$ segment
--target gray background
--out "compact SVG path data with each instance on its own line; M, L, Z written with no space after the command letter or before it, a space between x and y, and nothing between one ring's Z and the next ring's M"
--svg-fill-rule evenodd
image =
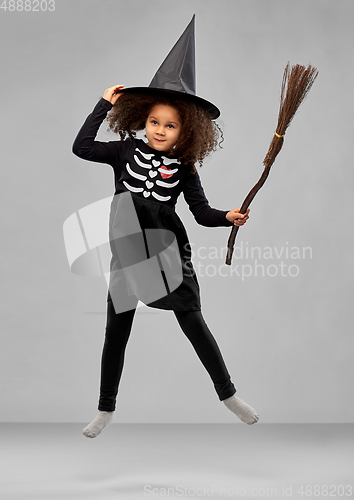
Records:
M104 279L72 275L67 262L62 231L64 220L82 207L114 193L112 167L83 161L73 155L70 148L80 127L106 88L118 83L133 87L147 84L192 17L196 13L197 94L214 102L220 109L225 139L224 148L213 155L199 171L211 206L227 210L238 207L261 174L263 161L277 122L280 86L285 63L314 64L321 73L290 127L284 145L267 182L251 205L250 220L238 233L237 246L281 249L311 247L313 256L299 259L258 259L258 263L279 271L277 276L220 276L229 229L199 227L181 196L176 207L195 251L207 247L193 261L204 273L199 276L203 314L220 347L240 397L258 409L262 423L353 422L352 253L353 242L351 193L353 180L352 155L353 66L352 61L354 3L350 0L235 0L124 1L57 0L55 12L1 12L1 139L2 313L0 363L2 422L86 422L96 413L101 351L104 333L107 287ZM136 315L126 357L116 415L116 422L233 423L236 419L218 400L211 381L171 312L142 308ZM299 275L282 277L279 270L280 263L298 265ZM97 140L116 139L102 125ZM233 259L233 265L255 265L254 258ZM202 257L216 247L219 256Z

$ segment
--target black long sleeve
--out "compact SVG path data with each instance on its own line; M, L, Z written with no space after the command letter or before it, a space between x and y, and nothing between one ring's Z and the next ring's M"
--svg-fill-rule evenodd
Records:
M226 219L226 215L228 211L218 209L210 207L209 203L205 195L198 172L189 176L183 191L183 194L191 212L193 213L194 217L198 224L208 227L229 226L233 226L233 223Z
M114 165L117 149L113 141L105 142L95 141L96 136L99 129L108 112L112 107L111 103L103 98L101 98L98 102L90 115L86 119L75 139L72 148L72 152L77 156L85 160Z

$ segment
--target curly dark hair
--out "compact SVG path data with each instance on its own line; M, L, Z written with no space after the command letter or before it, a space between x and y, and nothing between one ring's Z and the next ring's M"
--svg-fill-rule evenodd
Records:
M223 132L218 124L212 120L206 109L191 100L175 97L169 97L139 93L124 93L113 106L106 119L109 124L108 130L118 133L123 141L127 136L136 138L136 132L145 129L145 123L153 107L158 104L165 104L175 108L179 114L182 124L182 129L178 141L167 153L175 157L190 167L193 174L196 170L194 164L198 161L201 167L204 159L219 147L222 148L221 144L224 140Z

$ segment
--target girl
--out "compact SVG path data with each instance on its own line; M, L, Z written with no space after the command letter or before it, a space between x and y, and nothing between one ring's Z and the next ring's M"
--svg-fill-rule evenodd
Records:
M73 153L83 159L109 164L114 168L116 194L130 192L142 231L153 228L167 228L175 234L181 256L183 281L175 290L167 292L165 296L145 305L173 311L179 324L211 377L219 399L246 424L255 424L259 417L255 410L235 395L236 391L217 344L202 315L200 301L198 281L192 265L188 237L182 222L174 210L178 196L182 193L198 224L210 227L242 225L247 221L249 210L244 215L239 213L240 208L227 211L211 208L205 196L195 165L197 161L201 166L203 161L223 141L223 134L206 109L197 102L176 94L142 92L126 93L123 85L116 85L107 89L81 128L73 144ZM138 300L129 308L115 310L110 288L107 299L107 317L105 337L101 363L101 378L98 416L82 431L86 437L94 438L112 421L123 365L125 349L129 337ZM105 118L109 122L109 128L120 135L121 141L100 142L95 140L99 127ZM136 131L145 129L147 142L136 138ZM111 245L113 261L117 257L115 247Z

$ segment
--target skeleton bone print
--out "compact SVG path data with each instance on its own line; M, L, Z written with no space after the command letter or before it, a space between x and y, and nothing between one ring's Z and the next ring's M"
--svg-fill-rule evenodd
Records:
M129 190L135 193L142 193L145 198L152 196L159 201L167 201L171 199L171 195L163 196L154 191L155 185L165 188L172 188L178 185L180 181L179 179L173 183L164 181L170 178L178 172L178 168L167 168L171 165L179 165L182 163L174 159L170 159L164 156L160 156L162 161L154 159L155 155L143 153L139 148L135 148L135 149L143 159L142 161L137 154L134 154L134 158L135 164L143 169L146 173L146 175L137 172L129 162L126 163L126 169L130 177L142 182L140 187L133 186L126 181L123 181L124 186ZM165 180L161 180L157 177L159 173L161 178ZM146 163L147 160L151 163ZM133 182L137 185L136 181Z

